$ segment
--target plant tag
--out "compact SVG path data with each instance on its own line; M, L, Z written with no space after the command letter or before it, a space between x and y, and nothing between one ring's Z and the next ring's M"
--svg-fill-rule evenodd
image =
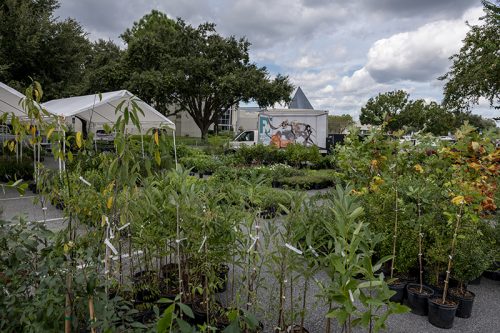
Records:
M298 254L301 255L303 254L303 252L295 247L287 243L284 245L289 249Z
M183 241L186 240L187 240L187 238L183 238L181 239L177 239L174 241L178 244Z
M199 248L198 252L200 253L207 239L207 236L204 236L203 240Z
M42 207L42 210L46 211L48 208L46 207Z
M252 243L247 251L248 252L252 251L251 250L255 245L259 238L258 236L256 237L252 235L250 235L250 238L253 239L253 243Z
M104 242L110 249L115 255L118 255L118 251L117 250L113 245L107 237Z
M126 224L118 228L119 232L120 231L126 228L131 224L129 223Z
M85 184L89 186L92 186L91 183L86 180L81 176L79 177L80 181L81 181Z
M309 244L309 248L315 257L319 257L318 253L316 252L314 248L310 245Z

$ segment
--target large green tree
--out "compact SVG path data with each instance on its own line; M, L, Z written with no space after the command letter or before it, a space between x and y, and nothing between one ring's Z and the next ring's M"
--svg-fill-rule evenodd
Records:
M128 80L128 73L124 61L124 55L125 51L121 50L116 44L109 40L107 41L101 39L91 44L91 50L84 64L85 70L82 91L85 94L93 94L102 92L120 90L124 88Z
M486 15L481 18L483 24L471 26L469 31L466 36L462 47L459 53L452 56L453 63L449 72L439 78L446 81L444 89L444 98L443 102L448 106L456 110L469 110L473 105L477 105L481 97L486 98L492 107L500 108L500 7L496 4L484 0L482 1Z
M400 113L408 105L409 94L402 90L397 90L395 91L385 92L369 99L366 104L361 110L360 119L361 124L381 125L382 123L386 122L389 130L393 130L397 129L401 126L396 122L396 118Z
M121 36L128 45L126 61L130 75L129 88L166 115L185 110L193 119L201 131L202 138L206 138L210 126L216 123L223 113L240 102L256 101L262 108L278 102L288 102L293 88L287 77L278 74L273 80L265 67L259 67L250 62L249 55L250 44L245 38L225 37L218 34L214 24L206 23L193 27L180 20L174 21L158 11L145 15Z
M83 64L90 51L90 44L83 29L76 21L69 19L58 21L53 17L53 12L58 6L58 0L3 0L0 4L0 80L18 89L25 87L30 83L30 77L43 83L46 98L57 98L80 93L83 75L85 68Z
M481 131L495 126L494 122L468 112L456 112L449 110L446 106L436 103L435 101L427 102L423 99L411 100L409 94L400 90L394 92L384 93L380 94L374 98L370 98L366 105L361 110L360 121L364 124L380 125L385 121L388 131L403 130L407 133L422 131L436 135L446 135L451 132L452 133L466 121Z
M342 114L344 115L329 115L328 118L328 133L339 134L343 133L348 127L354 125L355 123L351 115L347 114Z

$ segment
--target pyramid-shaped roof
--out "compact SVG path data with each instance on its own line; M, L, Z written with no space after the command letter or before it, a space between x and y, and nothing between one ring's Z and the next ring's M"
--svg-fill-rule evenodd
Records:
M299 86L289 106L289 109L314 109L310 102L309 101L300 87Z

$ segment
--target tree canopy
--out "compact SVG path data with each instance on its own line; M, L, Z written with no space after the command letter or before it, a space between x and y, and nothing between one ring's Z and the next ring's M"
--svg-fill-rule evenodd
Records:
M402 90L397 90L384 93L381 93L375 97L370 98L366 104L361 110L360 119L361 124L381 125L382 123L387 122L388 124L388 129L392 130L397 129L398 126L393 119L405 108L408 103L409 94Z
M27 86L31 82L30 77L43 83L46 98L57 98L80 93L81 89L81 84L85 69L83 64L90 51L90 44L83 29L76 21L69 19L62 21L56 21L53 17L53 12L58 6L58 0L4 0L0 5L0 80L20 90Z
M459 53L454 55L449 59L454 60L449 72L439 78L446 81L444 88L444 102L447 106L456 110L468 110L474 105L478 105L480 97L487 99L492 107L500 108L500 7L493 3L483 0L485 15L481 19L484 23L480 25L473 25L463 41L464 43Z
M431 133L435 135L445 135L456 130L466 121L480 130L484 130L495 126L494 121L485 119L478 115L474 115L469 112L454 112L434 101L428 102L422 99L411 100L409 94L403 91L399 90L379 94L378 96L369 99L365 106L361 110L360 120L362 124L381 125L385 122L386 128L390 131L394 131L404 129L407 133L421 131Z
M293 88L286 76L278 75L272 80L266 68L257 66L249 61L249 50L250 44L245 38L225 37L218 34L213 23L204 23L195 28L180 19L173 21L164 14L157 11L151 11L121 36L128 46L125 60L130 75L129 88L166 115L173 114L180 111L185 111L189 114L200 129L202 137L206 137L209 127L217 122L221 115L233 106L242 101L247 102L254 99L262 108L278 102L288 102Z
M340 134L344 132L348 127L355 124L355 123L351 115L347 114L342 114L344 115L329 115L328 118L328 133Z

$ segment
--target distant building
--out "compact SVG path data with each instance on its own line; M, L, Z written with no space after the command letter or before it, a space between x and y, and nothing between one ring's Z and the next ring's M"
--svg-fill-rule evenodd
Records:
M289 109L309 109L313 110L314 109L310 102L309 101L300 87L298 87L296 92L289 106Z
M209 130L226 131L232 131L236 133L243 131L257 129L257 123L258 113L265 110L258 107L243 107L235 106L223 114L220 118L216 126L212 125ZM191 116L186 112L181 112L176 115L168 117L176 126L176 132L178 136L201 137L201 132ZM299 86L288 108L289 109L314 109L306 96Z

